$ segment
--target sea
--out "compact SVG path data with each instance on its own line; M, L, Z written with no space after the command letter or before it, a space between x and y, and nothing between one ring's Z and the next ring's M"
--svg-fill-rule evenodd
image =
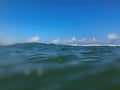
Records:
M120 47L118 46L80 46L60 45L51 44L33 43L25 43L21 44L18 44L6 46L0 46L0 90L120 90Z

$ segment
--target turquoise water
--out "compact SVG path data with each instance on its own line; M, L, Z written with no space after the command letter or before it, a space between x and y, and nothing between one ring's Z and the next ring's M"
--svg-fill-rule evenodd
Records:
M70 46L66 46L58 45L46 44L31 43L27 44L19 44L8 46L0 47L0 90L120 90L120 47L100 46L95 47L95 46L86 47L80 46L75 46L77 47Z

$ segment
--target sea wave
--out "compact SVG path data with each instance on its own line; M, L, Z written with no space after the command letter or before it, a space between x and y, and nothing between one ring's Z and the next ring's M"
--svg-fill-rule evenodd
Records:
M0 90L52 90L74 90L72 89L81 90L119 90L120 88L119 83L120 85L120 77L119 79L120 73L120 47L114 46L115 47L105 46L96 46L98 47L92 46L85 46L87 47L81 46L60 45L49 44L29 43L26 43L22 44L18 44L7 46L1 46L0 49Z

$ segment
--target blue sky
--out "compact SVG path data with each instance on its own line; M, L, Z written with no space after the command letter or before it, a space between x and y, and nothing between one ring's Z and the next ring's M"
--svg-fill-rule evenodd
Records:
M0 42L19 42L34 41L34 38L36 41L43 42L47 42L45 43L51 42L56 40L57 41L73 39L94 38L105 40L107 39L113 39L108 36L112 35L114 40L115 39L119 39L120 29L120 1L118 0L0 0Z

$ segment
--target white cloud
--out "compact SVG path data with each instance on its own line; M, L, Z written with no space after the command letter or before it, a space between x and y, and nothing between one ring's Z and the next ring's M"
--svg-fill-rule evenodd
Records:
M94 38L92 38L92 41L96 41L97 40L94 36Z
M71 41L73 41L73 42L78 40L74 37L72 37Z
M118 35L113 33L108 35L108 39L117 39L118 37Z
M61 40L59 38L54 40L53 39L52 43L56 44L60 43Z
M37 42L41 39L37 36L36 36L34 37L33 37L27 40L29 42Z
M73 37L69 40L65 40L62 42L67 43L77 42L77 41L76 37Z
M88 41L84 38L79 40L77 41L81 43Z

